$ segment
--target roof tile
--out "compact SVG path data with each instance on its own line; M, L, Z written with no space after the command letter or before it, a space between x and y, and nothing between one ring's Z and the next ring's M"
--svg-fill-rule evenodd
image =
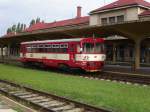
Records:
M125 6L139 5L146 7L149 7L150 9L150 3L143 0L120 0L116 1L105 6L99 8L92 11L90 12L93 13L100 11L103 11L115 8L119 8Z
M45 29L59 27L71 25L76 25L86 23L90 22L89 21L89 16L84 16L86 17L83 17L71 19L59 21L50 23L38 23L31 26L24 31L29 32L37 30Z

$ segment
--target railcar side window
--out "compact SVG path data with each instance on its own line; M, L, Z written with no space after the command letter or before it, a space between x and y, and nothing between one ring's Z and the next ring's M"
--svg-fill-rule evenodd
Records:
M32 52L32 50L31 45L27 45L27 52Z
M40 44L39 47L39 52L44 52L44 45Z
M37 45L32 45L32 49L31 47L33 53L37 52Z
M34 45L27 45L27 52L38 53L66 53L68 48L68 44L36 44Z
M68 44L64 44L64 48L68 48Z
M60 46L61 45L57 44L56 43L55 48L60 48Z
M62 44L61 43L60 48L64 48L64 44Z
M46 47L46 52L51 52L52 50L52 45L51 44L47 44Z

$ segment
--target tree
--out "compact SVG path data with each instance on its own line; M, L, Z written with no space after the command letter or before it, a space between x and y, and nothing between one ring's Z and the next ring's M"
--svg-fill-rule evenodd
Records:
M25 30L26 26L26 24L21 24L20 22L16 25L14 25L8 28L7 30L7 34L10 33L14 33L12 32L16 33L14 32L18 33L23 32L21 31ZM34 21L33 22L34 24Z
M24 24L21 24L20 31L23 31Z
M16 32L16 25L13 25L12 28L12 32Z
M24 24L23 29L24 31L26 28L26 24Z
M30 23L30 27L31 26L35 24L35 20L33 18Z
M40 18L39 17L36 19L36 23L39 23L40 22Z
M20 27L21 29L20 24L19 22L17 26L16 32L20 32L21 31Z
M8 28L7 30L7 34L11 33L11 28Z

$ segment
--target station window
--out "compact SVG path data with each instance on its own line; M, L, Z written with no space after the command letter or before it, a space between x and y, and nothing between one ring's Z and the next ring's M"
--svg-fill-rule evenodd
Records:
M117 16L117 22L124 22L124 15L119 15L121 16Z
M107 23L107 18L102 18L101 21L102 25L106 25Z
M115 22L115 17L109 17L109 23L115 23L116 21Z

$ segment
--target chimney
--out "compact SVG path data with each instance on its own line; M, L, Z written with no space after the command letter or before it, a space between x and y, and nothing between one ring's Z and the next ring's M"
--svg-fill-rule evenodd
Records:
M80 18L81 16L81 11L82 7L80 6L78 6L77 9L77 18Z

